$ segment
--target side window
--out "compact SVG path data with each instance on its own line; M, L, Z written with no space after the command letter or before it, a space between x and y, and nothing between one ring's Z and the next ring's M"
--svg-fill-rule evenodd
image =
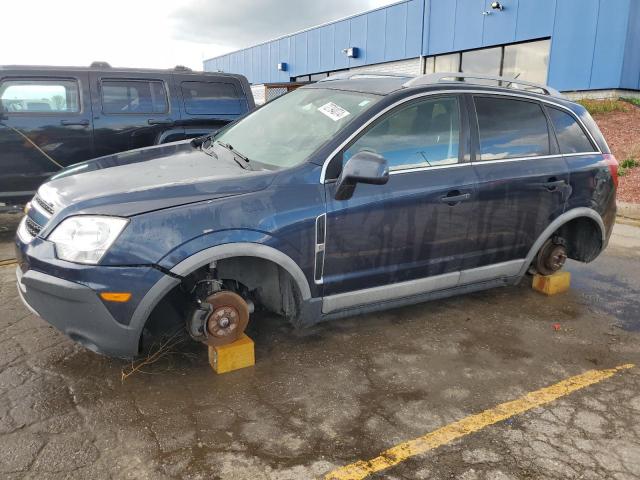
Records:
M572 115L563 111L549 106L547 109L555 130L560 149L563 154L592 152L595 151L591 142L583 130Z
M75 113L80 112L80 103L78 82L74 80L55 80L24 79L20 80L6 80L0 84L0 99L4 111L8 113Z
M532 102L502 98L474 97L477 115L480 140L480 160L484 161L491 160L548 155L550 151L550 140L547 120L540 105Z
M344 162L359 151L373 151L385 157L388 161L390 170L454 164L458 162L460 119L458 100L454 96L421 101L399 109L386 117L363 135L344 152Z
M241 106L240 97L234 84L226 82L208 82L186 81L181 83L181 88L185 106L185 110L188 114L197 115L226 114L238 114L243 113Z
M103 112L107 114L159 114L168 112L168 104L166 90L163 81L147 80L127 80L105 79L101 81L102 97L102 104Z

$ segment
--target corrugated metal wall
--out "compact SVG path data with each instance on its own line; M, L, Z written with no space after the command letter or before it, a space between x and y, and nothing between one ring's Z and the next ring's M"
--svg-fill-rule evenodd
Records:
M547 37L552 38L548 83L561 90L576 90L622 88L640 89L640 0L501 0L505 10L484 15L484 11L490 11L491 0L408 0L222 56L204 62L205 70L218 70L244 74L253 83L283 82L292 77L445 53ZM359 47L360 57L348 59L342 50L348 47ZM288 72L279 72L276 65L282 61L288 64Z

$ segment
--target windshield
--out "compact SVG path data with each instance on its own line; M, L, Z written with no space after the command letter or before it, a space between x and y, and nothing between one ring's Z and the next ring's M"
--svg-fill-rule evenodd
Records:
M364 93L312 88L308 89L302 88L285 95L267 104L216 136L215 140L225 144L252 161L256 161L269 167L282 168L292 167L303 162L316 150L361 113L378 101L381 97Z

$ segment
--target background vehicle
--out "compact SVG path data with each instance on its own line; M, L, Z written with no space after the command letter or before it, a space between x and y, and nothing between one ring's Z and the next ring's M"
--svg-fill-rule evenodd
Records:
M296 326L516 283L531 269L547 274L561 269L567 257L582 262L593 261L608 244L616 214L617 164L595 123L583 107L568 101L549 88L512 79L485 77L499 86L473 84L473 75L455 73L414 78L358 74L319 82L273 100L212 138L148 148L85 162L62 172L42 185L17 233L18 284L23 300L48 321L89 348L117 356L135 356L144 333L158 320L184 323L193 338L210 344L232 341L245 328L253 305L286 316Z
M43 181L63 167L92 158L128 150L201 136L216 130L254 108L254 103L248 83L244 76L218 73L193 72L183 66L172 70L148 70L111 68L105 62L96 62L89 68L0 66L0 203L7 205L27 201Z

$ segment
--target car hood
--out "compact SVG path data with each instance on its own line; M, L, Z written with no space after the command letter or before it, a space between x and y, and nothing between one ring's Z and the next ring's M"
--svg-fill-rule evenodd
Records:
M131 215L178 205L256 191L267 187L273 179L273 172L245 170L230 157L212 157L193 145L188 141L184 141L105 156L67 167L55 175L39 189L39 196L56 210L68 207L76 212L121 215Z

